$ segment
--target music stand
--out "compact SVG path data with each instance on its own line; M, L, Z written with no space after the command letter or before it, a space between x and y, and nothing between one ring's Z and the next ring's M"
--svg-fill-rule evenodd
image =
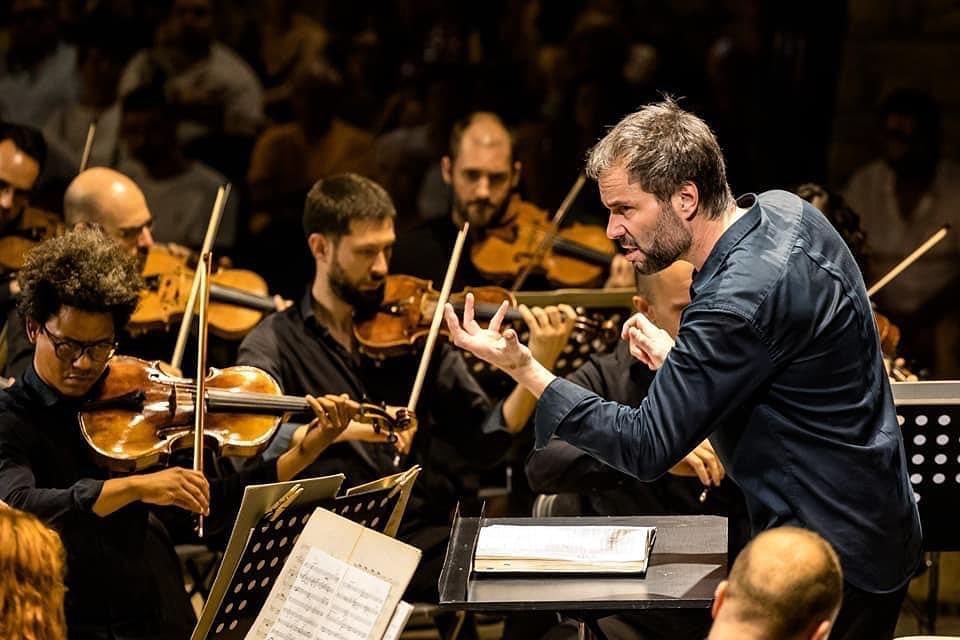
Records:
M960 550L960 539L956 535L952 512L960 493L960 434L956 427L960 422L960 381L891 382L906 454L908 471L923 530L923 549L931 553L926 613L928 630L935 633L939 585L939 552Z
M727 573L727 518L715 516L667 516L515 518L460 517L459 512L455 518L439 584L440 610L498 612L525 610L561 612L581 622L581 634L588 626L598 638L604 638L596 623L598 619L621 611L697 609L709 609L715 588ZM596 524L657 527L657 538L645 577L597 575L530 575L478 576L471 571L480 526L488 524L559 526Z
M267 510L262 508L254 526L246 532L242 531L244 503L227 550L235 546L234 537L248 536L238 559L232 560L225 555L207 602L192 636L192 640L242 640L253 625L299 536L317 507L321 507L364 526L389 535L394 535L419 467L350 490L347 495L309 499L302 498L302 484L310 481L279 483L267 487L283 486L288 490ZM337 490L343 475L329 477L338 480L333 490Z

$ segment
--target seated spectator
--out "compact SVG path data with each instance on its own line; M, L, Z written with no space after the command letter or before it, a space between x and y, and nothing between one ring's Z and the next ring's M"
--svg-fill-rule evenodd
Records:
M124 66L134 50L131 37L127 36L129 25L109 15L92 14L79 31L80 40L77 46L79 92L76 101L63 105L48 118L43 126L44 137L49 145L67 162L73 177L78 169L86 141L89 124L95 119L97 126L88 166L114 166L117 160L120 107L117 100L117 84Z
M60 40L55 3L49 0L13 0L9 6L9 43L0 57L0 119L38 127L42 126L57 108L75 101L78 93L77 52L75 47Z
M64 608L65 588L64 584L65 556L64 548L57 534L46 526L34 515L10 508L0 501L0 613L0 638L22 638L30 640L64 640L66 636Z
M201 248L218 187L227 181L223 175L200 162L188 159L182 153L175 137L176 121L171 116L168 104L161 89L153 86L137 89L124 97L121 130L121 137L127 151L117 168L134 180L144 193L149 209L154 215L152 233L156 242L173 243L194 248ZM237 230L237 214L236 197L231 195L227 202L214 246L228 249L234 247Z
M826 640L838 615L843 595L843 577L838 557L828 542L812 531L791 527L769 529L757 536L744 550L734 564L728 579L717 586L712 611L714 622L707 640Z
M119 91L121 97L138 87L151 82L159 75L166 81L165 90L182 118L176 134L180 142L185 143L209 135L254 136L262 121L262 88L252 69L232 50L214 38L214 0L174 0L168 23L158 31L154 48L139 51L129 63L121 76Z
M288 121L291 117L292 79L301 66L322 56L330 38L324 26L302 11L302 0L269 0L264 3L265 13L260 35L260 63L264 74L265 92L265 109L273 121Z

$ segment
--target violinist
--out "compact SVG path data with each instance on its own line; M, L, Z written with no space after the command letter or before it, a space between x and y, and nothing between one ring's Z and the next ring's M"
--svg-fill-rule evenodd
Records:
M152 216L140 189L132 180L117 171L103 167L94 167L79 174L69 185L64 197L64 214L66 223L71 226L81 223L98 225L108 235L129 255L141 261L154 242L150 231ZM8 328L8 361L4 372L9 376L18 377L28 369L33 357L33 346L26 334L23 322L17 318L10 321ZM150 360L168 357L167 339L161 344L153 338L149 344L143 339L136 345L125 344L123 351Z
M452 202L450 216L429 220L398 237L394 270L441 283L447 253L460 226L466 221L470 222L471 234L464 249L464 256L454 284L455 291L467 285L481 285L491 281L470 260L472 249L507 221L522 213L546 219L546 215L530 203L525 202L515 193L520 181L522 166L515 158L511 134L498 116L488 112L475 112L456 124L451 131L449 153L441 159L442 177L451 190ZM624 272L621 259L613 263L611 272L618 276L615 282L608 282L606 286L632 286L632 276L629 269ZM529 288L550 288L541 280L528 280Z
M245 338L240 347L239 363L256 366L273 375L286 394L347 393L353 398L404 406L409 395L417 362L414 354L378 360L362 355L353 332L355 318L379 306L394 244L395 209L386 191L375 182L355 174L341 174L318 181L307 195L302 225L315 263L315 277L298 305L268 317ZM436 600L436 581L445 546L450 512L463 489L458 486L461 473L492 463L505 453L514 433L525 425L532 409L532 397L517 388L504 402L493 404L469 372L460 352L443 342L434 353L418 409L419 428L412 440L396 443L411 463L420 463L424 469L407 509L400 537L424 550L424 559L410 589L415 597ZM348 441L335 444L308 469L311 474L345 473L349 484L366 482L394 472L395 447L381 443L384 438L369 431L345 434ZM573 325L572 308L531 310L531 317L539 318L531 328L533 350L547 366L552 366Z
M3 124L0 133L0 238L16 234L21 224L45 157L45 147L39 133L27 127ZM0 362L0 369L6 373L11 351L11 339L9 335L12 325L16 324L15 297L20 291L13 264L5 265L0 264L0 327L3 331L3 343L0 347L7 355L4 362ZM20 245L13 247L12 253L19 254ZM11 262L19 260L19 255L11 255Z
M0 392L0 499L12 507L33 513L59 533L68 552L66 614L69 639L120 638L182 639L189 636L194 620L171 544L158 535L148 520L153 507L167 505L195 513L210 514L212 523L235 512L243 485L289 479L304 469L344 428L358 405L342 398L308 399L316 414L298 447L222 481L209 481L200 473L176 467L125 477L113 477L92 463L92 454L81 435L76 412L91 397L115 350L116 338L136 304L141 283L134 262L98 231L78 230L48 241L33 251L19 276L23 288L18 305L26 321L29 338L36 344L32 365L12 388Z

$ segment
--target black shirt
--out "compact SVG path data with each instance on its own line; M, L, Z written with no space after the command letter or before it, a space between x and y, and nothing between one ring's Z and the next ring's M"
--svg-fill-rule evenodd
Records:
M738 204L748 210L724 232L693 280L690 305L685 309L676 342L639 405L612 403L566 380L554 380L539 399L534 427L539 447L555 434L623 471L644 479L656 478L709 435L729 475L743 491L754 532L789 523L817 531L835 547L841 559L845 579L857 588L874 593L892 592L907 583L920 560L921 532L890 387L883 366L876 326L859 269L841 237L820 212L794 194L776 191L742 197Z
M83 400L66 398L44 383L31 366L15 385L0 393L0 498L14 508L33 513L59 533L67 553L67 577L66 614L70 638L82 638L85 631L107 633L126 638L186 638L193 624L178 565L165 561L172 555L171 545L151 528L148 505L137 501L103 518L91 511L109 474L94 464L78 425L77 412ZM213 519L232 520L245 484L276 482L276 466L273 462L211 484L211 511Z
M417 408L419 426L411 453L402 466L419 463L424 469L416 484L405 524L421 518L434 522L445 522L459 491L457 477L463 471L492 464L503 455L511 440L503 425L501 405L492 403L470 374L460 353L443 342L438 342ZM353 399L402 406L407 404L420 353L379 361L344 348L316 318L309 288L300 303L266 318L241 343L238 358L239 363L258 367L273 375L285 393L294 395L347 394ZM394 453L392 445L352 442L334 443L303 475L345 473L349 484L363 483L397 471L393 465Z

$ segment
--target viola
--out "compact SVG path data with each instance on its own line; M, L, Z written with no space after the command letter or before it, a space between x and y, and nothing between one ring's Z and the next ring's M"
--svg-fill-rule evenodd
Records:
M358 341L360 350L367 355L380 359L406 353L425 340L437 305L439 294L430 281L406 275L389 275L386 279L383 300L379 308L373 313L354 324L354 334ZM461 310L467 293L474 293L477 317L491 318L504 300L510 301L512 307L516 305L514 297L504 288L492 286L480 287L469 287L458 293L451 294L449 302ZM507 313L507 319L519 320L523 317L514 308Z
M470 251L470 258L475 268L489 280L500 281L515 278L535 260L534 269L542 273L551 284L558 287L587 287L599 285L616 252L614 243L608 238L604 227L576 223L562 229L548 243L545 249L539 249L550 231L551 224L545 211L514 196L499 225L488 229L484 238L473 244Z
M93 451L97 462L115 472L133 472L166 462L172 452L193 446L196 385L192 380L171 376L160 370L156 364L128 356L116 356L111 359L108 370L97 386L96 397L82 407L79 418L82 435ZM283 416L289 413L313 413L305 398L282 395L278 383L266 372L251 366L237 366L213 371L206 379L204 441L217 455L247 457L256 455L266 448ZM364 403L354 420L391 433L408 428L412 423L409 413L402 409L394 419L383 407Z
M184 315L195 272L188 264L189 255L180 255L164 246L157 245L151 248L146 257L142 272L147 287L141 292L140 300L128 326L132 334L167 328ZM276 305L263 278L250 270L219 268L211 277L210 293L211 301L209 310L211 332L230 341L241 339L258 324L265 314L276 310Z
M9 229L5 230L0 238L0 271L5 272L18 271L23 267L26 253L38 244L50 238L61 235L65 232L66 227L60 217L53 213L44 210L31 207L26 207L17 221L11 224Z

